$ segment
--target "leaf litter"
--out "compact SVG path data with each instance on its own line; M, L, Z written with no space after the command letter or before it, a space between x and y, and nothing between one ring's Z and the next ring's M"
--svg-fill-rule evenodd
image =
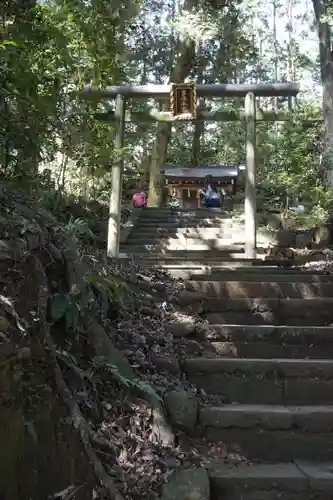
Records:
M62 248L58 245L56 237L62 230L59 224L53 230L54 220L44 219L36 208L28 206L24 198L17 201L14 195L9 202L3 217L0 237L5 241L10 238L25 237L25 232L34 232L39 238L34 248L27 247L26 252L19 260L0 260L0 351L6 355L26 357L30 347L30 338L27 334L36 320L36 306L34 292L36 285L29 266L25 264L25 257L37 251L48 275L51 298L56 300L50 309L55 318L52 330L53 339L57 346L56 356L65 380L91 429L93 447L106 469L125 498L135 500L144 496L149 500L159 497L163 483L172 469L199 464L211 456L227 459L226 451L221 443L206 443L202 440L189 439L181 433L176 433L174 446L163 446L152 430L152 411L149 403L135 395L127 380L121 380L114 369L92 355L86 336L85 324L68 321L61 323L61 316L66 310L65 319L68 320L68 308L76 306L70 298L77 295L78 291L65 292L64 278L59 270ZM100 301L100 318L111 341L126 357L148 391L152 386L161 398L166 391L177 388L185 388L196 393L203 401L205 396L185 380L179 365L186 357L203 355L208 346L190 336L174 335L168 327L168 322L196 323L202 321L199 316L179 309L176 304L177 295L185 288L182 280L175 280L166 271L144 268L133 262L106 261L103 252L95 248L81 248L81 258L89 270L90 277L95 273L98 278L93 285L101 290L107 286L116 304L115 309L104 311L102 293L95 296L94 302ZM77 490L77 486L71 485L53 494L71 499ZM102 490L96 488L94 498L103 498ZM8 208L14 204L18 207L15 211ZM7 215L11 214L9 223L5 223ZM58 253L52 250L50 243L57 248ZM34 219L31 212L37 214Z

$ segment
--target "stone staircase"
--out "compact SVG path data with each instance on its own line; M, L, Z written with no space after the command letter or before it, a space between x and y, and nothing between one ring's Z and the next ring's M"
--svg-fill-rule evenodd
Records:
M156 255L163 256L163 260L172 259L173 263L187 261L198 261L203 258L212 262L224 259L242 259L244 255L244 221L242 216L231 211L214 212L203 209L192 210L184 209L172 209L168 208L162 209L150 208L138 211L134 214L135 220L131 229L121 241L120 252L122 256L139 255L146 260L156 260ZM258 231L258 245L265 244L266 238Z
M302 269L287 269L260 265L260 261L250 262L245 260L242 254L242 225L232 213L213 214L203 211L160 211L152 209L142 211L127 239L120 247L124 257L136 257L141 264L155 265L167 268L175 275L185 278L185 290L178 296L182 309L196 312L204 321L189 329L184 324L184 335L203 343L206 347L201 357L185 359L182 368L185 377L201 391L204 402L200 405L196 436L213 444L222 441L228 452L228 459L217 457L205 459L205 464L210 480L211 500L333 500L333 276L323 272L308 272Z
M207 403L199 410L199 425L201 435L213 443L222 441L230 452L241 458L230 464L217 459L206 462L210 479L212 500L327 500L333 497L333 325L333 276L322 273L313 274L299 270L288 271L249 266L247 270L240 269L215 271L210 275L195 275L186 281L186 289L179 298L181 303L197 311L208 322L197 325L194 333L195 339L209 342L210 350L202 357L185 360L183 368L187 378L207 395Z

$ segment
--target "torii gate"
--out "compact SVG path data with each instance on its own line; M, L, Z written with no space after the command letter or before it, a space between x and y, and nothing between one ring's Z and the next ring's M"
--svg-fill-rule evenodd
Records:
M290 114L264 113L256 108L256 97L288 97L289 111L291 107L292 98L297 96L300 89L299 85L292 83L270 84L186 84L182 83L167 85L130 85L110 86L103 90L97 89L86 85L82 96L87 100L109 100L116 97L115 113L99 114L99 118L117 122L117 131L115 141L115 148L120 151L124 146L125 121L162 121L167 122L192 121L231 121L244 119L246 130L245 206L244 210L245 218L245 258L254 259L256 255L256 121L282 121L290 118ZM112 169L112 185L110 197L108 231L107 256L111 258L119 257L122 182L124 163L121 154ZM245 97L245 110L237 112L207 112L197 108L197 97ZM171 111L167 112L152 111L148 112L126 112L126 100L132 97L143 99L151 98L164 99L169 98Z

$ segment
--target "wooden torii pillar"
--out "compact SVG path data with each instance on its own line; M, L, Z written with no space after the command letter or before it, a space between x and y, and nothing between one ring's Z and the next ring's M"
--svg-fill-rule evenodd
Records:
M245 257L251 259L256 258L256 239L257 235L256 212L256 171L257 167L256 162L256 108L255 93L248 93L245 98L245 112L246 134L246 159L245 182L245 204L244 208L245 226Z
M193 119L198 120L226 120L245 119L246 127L246 168L245 207L245 256L251 259L256 256L256 119L272 121L282 119L275 113L264 114L256 112L255 97L268 97L281 96L296 97L300 89L299 84L289 83L277 84L200 84L195 86L196 97L245 97L245 112L205 112L199 113L195 118L187 117L185 121ZM124 127L125 121L131 121L135 117L141 121L174 121L172 114L167 112L155 113L134 112L129 114L129 120L126 119L125 108L125 99L129 97L144 98L168 98L172 89L171 85L127 85L111 86L103 90L86 86L83 92L83 98L87 100L99 100L116 98L116 110L111 119L106 121L117 121L117 133L115 143L115 149L122 150L124 143ZM119 256L119 245L121 210L121 201L123 166L123 159L121 154L113 166L112 177L112 188L110 197L107 252L107 256L114 258Z
M117 258L119 255L120 229L121 217L122 181L123 177L124 162L122 152L124 144L125 118L126 102L124 96L117 94L116 99L115 111L116 127L115 148L118 152L119 156L112 166L112 180L109 204L108 232L107 239L107 257L112 258Z

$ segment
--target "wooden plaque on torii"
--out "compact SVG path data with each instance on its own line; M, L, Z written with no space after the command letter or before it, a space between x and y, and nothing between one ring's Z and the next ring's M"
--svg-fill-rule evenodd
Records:
M188 120L192 120L196 118L197 99L196 96L196 87L194 83L182 83L178 84L174 83L171 84L170 99L170 110L174 119Z

